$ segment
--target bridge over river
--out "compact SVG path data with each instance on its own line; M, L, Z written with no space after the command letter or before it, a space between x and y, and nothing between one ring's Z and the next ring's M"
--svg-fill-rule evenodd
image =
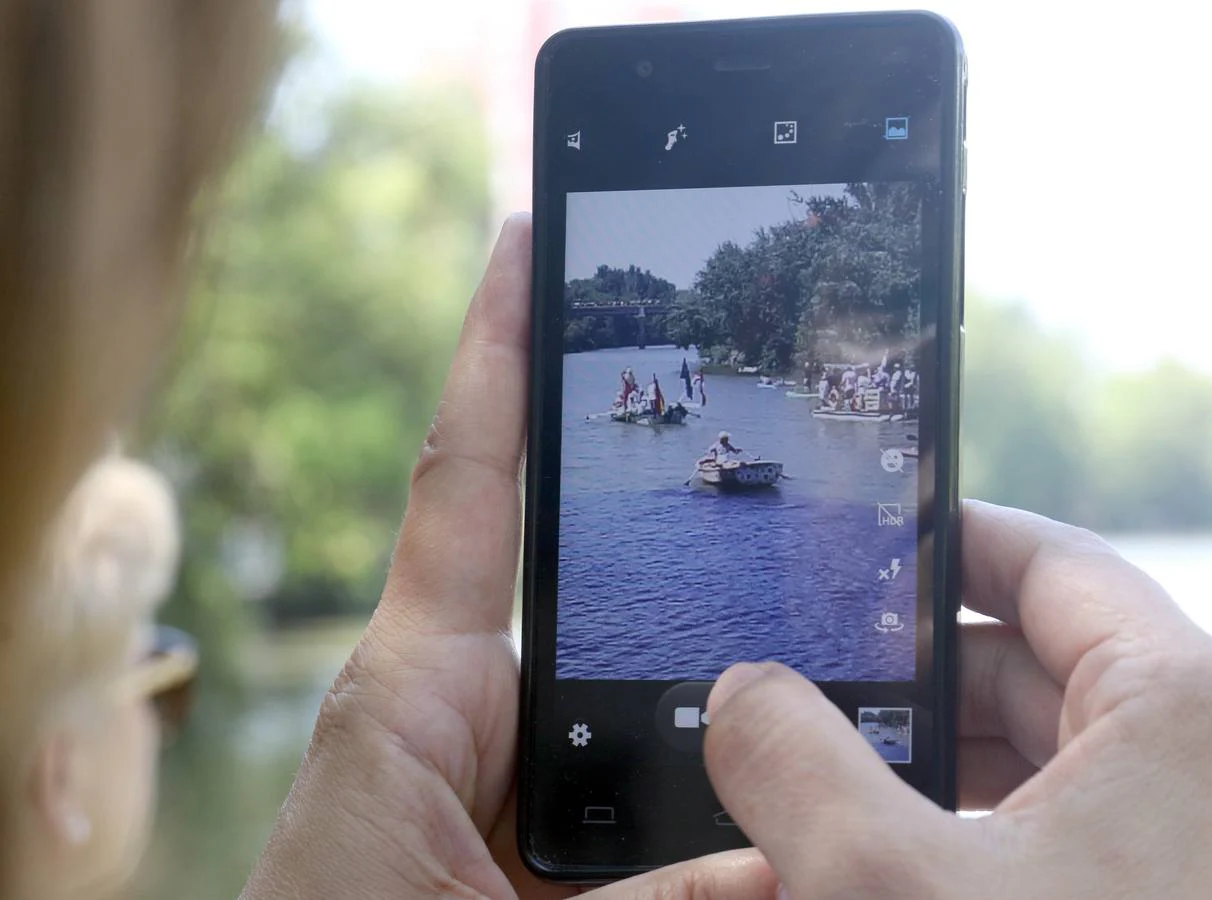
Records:
M566 315L570 318L595 318L621 316L632 317L637 321L638 329L637 345L639 349L646 349L646 319L655 316L662 316L671 310L673 306L671 302L660 300L620 301L614 302L586 301L573 301Z

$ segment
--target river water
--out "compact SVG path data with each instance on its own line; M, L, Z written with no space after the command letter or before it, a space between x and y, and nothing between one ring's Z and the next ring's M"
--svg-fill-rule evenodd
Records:
M673 347L600 351L565 356L557 674L565 678L711 680L738 659L777 659L820 681L910 680L914 677L915 515L916 460L906 457L904 471L886 472L880 463L883 449L909 447L914 424L829 421L812 418L812 402L786 397L786 388L760 389L755 376L707 376L707 404L685 425L654 429L587 417L607 409L619 388L621 370L630 365L643 385L655 374L670 402L683 393L678 374L684 357L693 371L698 357ZM703 484L685 485L696 461L726 428L736 446L762 458L781 461L789 478L775 487L747 493L724 493ZM880 504L902 506L903 524L879 525ZM900 630L880 632L875 626L885 614L898 616ZM894 576L881 582L881 569Z

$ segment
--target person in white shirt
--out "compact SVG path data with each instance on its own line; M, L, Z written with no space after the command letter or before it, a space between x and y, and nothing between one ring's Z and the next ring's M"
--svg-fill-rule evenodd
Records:
M716 442L709 448L705 456L699 461L700 463L711 462L721 464L733 459L738 459L744 451L732 444L730 434L726 431L721 431Z
M841 379L841 383L843 395L846 399L853 398L857 381L857 376L853 368L848 367L843 373Z

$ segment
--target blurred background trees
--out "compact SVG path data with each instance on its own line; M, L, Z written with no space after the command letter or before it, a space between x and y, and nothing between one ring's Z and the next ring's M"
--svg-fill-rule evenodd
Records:
M294 146L282 131L271 127L250 141L217 202L190 299L180 358L145 435L147 451L176 480L188 524L184 578L172 612L206 632L209 619L241 619L252 600L260 618L275 624L372 608L403 507L410 465L425 436L465 306L483 262L489 227L485 149L471 97L454 88L411 96L361 89L334 98L317 130L322 138L306 147Z
M177 357L136 448L172 477L181 499L186 537L181 579L162 618L197 633L203 648L203 687L192 726L168 756L156 840L137 897L190 899L237 895L290 783L319 701L376 602L405 503L410 470L428 429L467 303L480 277L491 236L486 145L472 92L453 84L408 93L355 86L333 95L309 124L306 141L274 122L250 138L217 196L185 311L186 322Z

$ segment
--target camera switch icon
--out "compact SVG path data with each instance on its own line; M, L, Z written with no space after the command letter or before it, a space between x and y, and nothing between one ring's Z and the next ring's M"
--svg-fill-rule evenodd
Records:
M676 707L674 711L674 727L681 729L697 729L701 725L705 726L709 725L709 716L706 710L702 710L698 707Z
M898 632L904 629L905 625L900 619L899 614L888 612L881 614L880 618L875 625L875 629L882 633Z

